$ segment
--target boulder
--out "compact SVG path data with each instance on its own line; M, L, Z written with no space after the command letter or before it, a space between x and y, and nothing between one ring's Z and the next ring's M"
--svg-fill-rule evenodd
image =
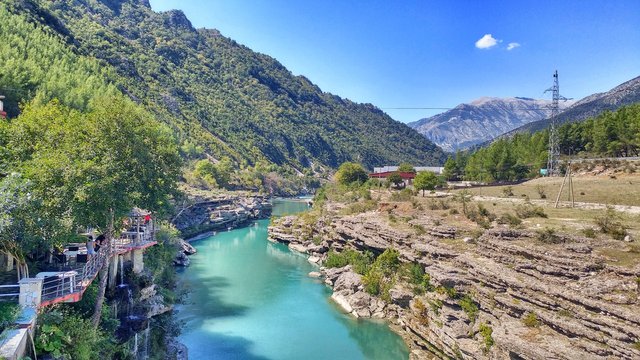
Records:
M334 291L338 291L347 290L354 292L358 291L362 284L361 275L355 273L351 271L346 271L339 275L334 284Z
M323 275L319 272L317 272L313 271L308 273L308 276L314 278L319 278Z
M186 267L190 265L190 260L186 254L182 251L178 251L175 257L173 262L174 266L179 266Z
M196 253L197 251L192 245L187 242L183 240L181 240L180 243L181 248L183 252L187 255L192 255Z
M353 309L349 303L344 295L338 292L334 292L331 297L344 311L348 313L352 313Z
M409 308L410 302L413 298L413 294L409 291L405 289L394 288L389 291L390 298L391 297L391 302L403 308Z
M147 300L156 295L156 284L152 284L151 286L144 288L140 290L140 294L139 298L141 302Z

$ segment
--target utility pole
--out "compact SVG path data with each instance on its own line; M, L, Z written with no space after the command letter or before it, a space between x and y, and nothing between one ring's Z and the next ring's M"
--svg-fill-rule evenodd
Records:
M547 176L555 176L559 175L558 159L560 154L559 147L559 142L557 130L558 125L557 121L557 117L559 114L559 100L564 100L562 101L570 100L559 94L559 88L558 71L556 70L553 76L554 78L553 86L544 92L552 92L551 122L549 134L549 148L548 153Z

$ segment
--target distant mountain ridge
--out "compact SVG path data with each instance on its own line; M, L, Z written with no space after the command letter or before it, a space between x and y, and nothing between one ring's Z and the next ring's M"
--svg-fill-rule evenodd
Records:
M407 124L449 153L466 149L491 140L500 135L529 123L541 120L548 116L551 101L521 97L500 98L494 97L482 97L467 104L461 104L452 109L440 114Z
M578 101L561 113L559 115L557 120L559 124L582 121L597 116L606 111L614 111L623 106L635 103L640 102L640 76L623 83L606 92L593 94ZM534 132L542 130L546 128L550 125L550 119L544 119L528 123L505 134L507 136L519 132Z

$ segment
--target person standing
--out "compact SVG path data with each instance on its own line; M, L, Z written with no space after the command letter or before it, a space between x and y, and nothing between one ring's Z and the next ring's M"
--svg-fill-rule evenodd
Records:
M87 261L91 259L91 258L95 253L95 241L93 236L91 235L89 235L86 243L87 253Z

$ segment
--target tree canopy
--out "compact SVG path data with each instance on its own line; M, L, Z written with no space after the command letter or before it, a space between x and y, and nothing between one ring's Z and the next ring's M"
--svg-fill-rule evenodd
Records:
M338 169L335 175L335 180L340 184L344 185L348 185L355 182L363 183L368 180L368 175L364 168L359 164L351 162L344 162Z
M428 171L422 171L417 173L413 183L415 189L422 192L424 198L424 190L434 190L438 184L439 180L436 174L432 172Z

